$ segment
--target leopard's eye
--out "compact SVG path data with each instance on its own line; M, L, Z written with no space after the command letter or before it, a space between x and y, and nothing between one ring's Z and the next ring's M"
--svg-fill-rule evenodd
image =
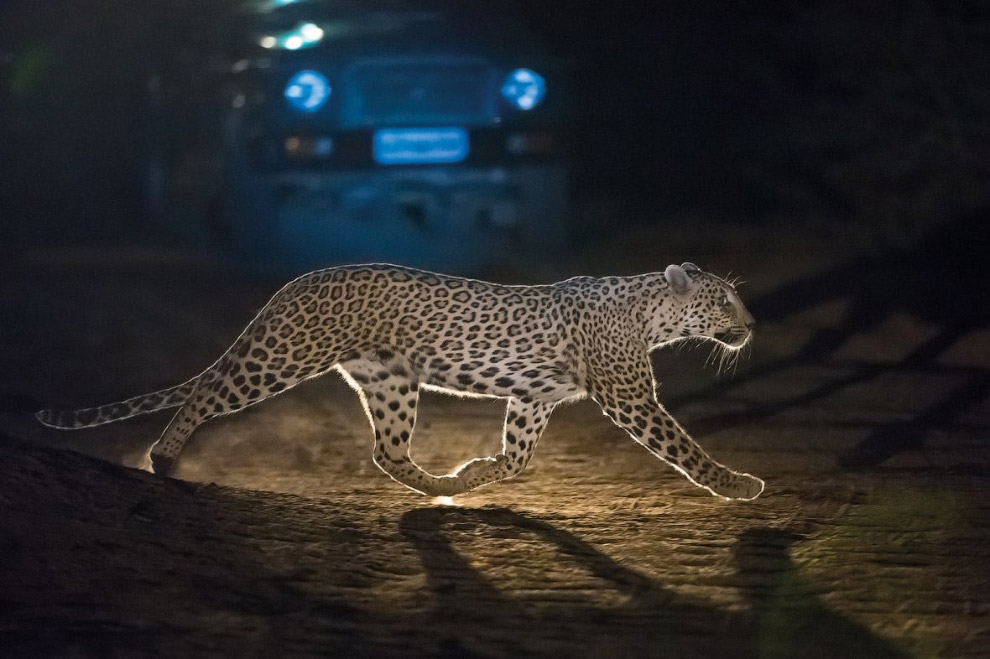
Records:
M720 302L721 306L726 307L730 305L730 302L727 296L728 295L723 295L721 298Z

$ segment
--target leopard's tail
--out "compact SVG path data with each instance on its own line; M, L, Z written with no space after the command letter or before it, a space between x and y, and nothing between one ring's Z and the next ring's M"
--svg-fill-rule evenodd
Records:
M91 427L182 405L192 394L199 378L195 378L182 384L151 393L138 396L122 401L90 408L68 411L52 410L48 409L37 412L35 416L43 425L60 429L78 429Z

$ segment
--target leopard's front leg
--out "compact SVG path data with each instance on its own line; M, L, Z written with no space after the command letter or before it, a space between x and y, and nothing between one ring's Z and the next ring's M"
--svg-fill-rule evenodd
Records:
M556 403L548 403L526 399L510 398L507 405L506 414L503 428L502 451L498 456L474 459L463 466L455 475L463 479L468 490L515 476L524 469L534 454L537 444Z
M670 464L694 483L716 495L729 499L752 500L759 496L765 487L762 480L749 474L734 471L715 461L706 452L655 399L651 368L647 357L635 370L635 375L620 381L600 375L592 396L609 418L660 459Z

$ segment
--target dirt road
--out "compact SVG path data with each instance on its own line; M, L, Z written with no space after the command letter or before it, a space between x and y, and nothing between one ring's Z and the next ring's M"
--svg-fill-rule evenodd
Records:
M793 232L769 246L739 227L719 229L720 241L692 239L654 249L664 238L645 230L526 277L648 270L689 259L714 270L743 273L751 282L742 289L761 325L751 357L730 375L705 366L707 350L663 351L655 363L666 405L718 460L766 479L765 495L751 503L724 503L696 489L624 436L587 401L556 411L531 466L517 479L443 502L408 493L373 467L369 430L353 393L336 378L322 378L238 415L203 426L183 456L175 481L131 469L168 420L161 414L87 431L60 433L38 427L27 412L35 402L80 405L111 400L181 381L215 359L279 283L235 278L179 254L30 253L0 287L3 342L0 463L0 656L333 656L980 657L990 648L990 331L983 316L941 311L936 318L917 302L918 284L943 274L933 265L919 273L913 253L841 258L841 238ZM472 457L497 452L500 403L424 397L414 454L430 471L443 472ZM914 286L908 297L896 283Z

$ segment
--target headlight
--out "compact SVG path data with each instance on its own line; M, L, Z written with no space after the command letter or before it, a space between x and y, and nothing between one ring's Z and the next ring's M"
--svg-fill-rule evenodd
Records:
M529 69L521 68L513 71L507 76L501 89L502 96L520 110L529 110L537 106L544 98L546 91L545 79L540 75Z
M302 70L292 76L285 87L284 94L288 102L294 109L305 112L315 112L325 105L331 94L331 87L326 77L317 71L309 70Z
M292 51L314 47L321 42L325 34L324 30L314 22L300 23L292 30L276 35L267 35L260 38L258 42L260 46L266 49L278 48Z

